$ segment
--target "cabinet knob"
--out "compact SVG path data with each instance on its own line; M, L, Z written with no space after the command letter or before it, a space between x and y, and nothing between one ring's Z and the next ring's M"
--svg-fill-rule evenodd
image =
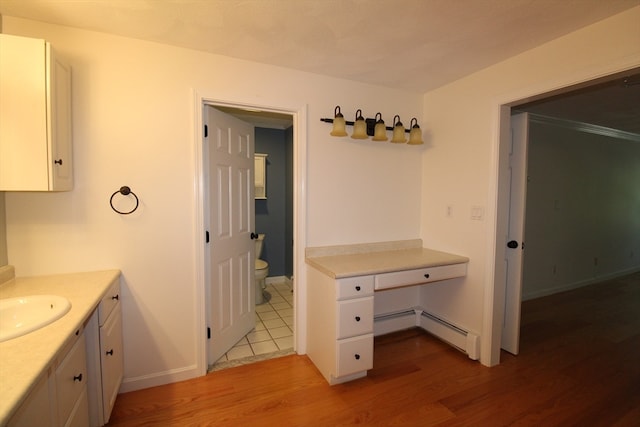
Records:
M113 355L113 349L110 350L105 352L106 355Z
M356 291L360 291L361 289L362 288L358 285L356 286L355 287Z
M354 356L356 360L359 360L360 359L360 355L359 354L355 354L355 356Z
M81 382L83 377L82 373L81 373L78 375L73 377L73 381L75 382L76 381Z
M112 300L119 300L119 295L117 294L114 296L112 296Z
M54 164L62 165L63 164L63 160L61 159L57 159L59 160L54 160Z
M429 274L424 274L424 277L428 279L430 276Z
M357 321L358 323L361 319L360 316L355 316L356 323Z

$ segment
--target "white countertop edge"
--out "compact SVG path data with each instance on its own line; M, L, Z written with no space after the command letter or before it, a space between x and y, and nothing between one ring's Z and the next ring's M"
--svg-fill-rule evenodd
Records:
M349 277L380 274L408 270L457 264L469 263L468 257L420 247L420 248L370 252L362 253L354 253L343 255L334 255L306 258L306 263L332 278L337 279Z
M359 254L375 252L383 252L387 251L422 248L422 239L410 239L412 240L407 240L358 244L318 247L309 247L305 249L305 254L306 258L315 258L319 257L343 255Z

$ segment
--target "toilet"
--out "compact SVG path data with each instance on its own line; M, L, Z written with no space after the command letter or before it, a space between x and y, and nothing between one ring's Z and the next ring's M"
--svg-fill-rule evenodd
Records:
M265 280L269 272L268 268L269 266L267 262L261 259L259 259L262 253L262 248L265 234L258 234L258 237L255 242L256 244L255 276L256 292L256 301L255 299L256 306L265 302L264 290L266 287Z

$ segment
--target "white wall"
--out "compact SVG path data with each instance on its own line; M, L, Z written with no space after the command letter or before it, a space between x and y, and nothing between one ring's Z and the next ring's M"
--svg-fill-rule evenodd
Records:
M7 265L8 261L7 249L6 238L6 231L5 208L5 201L4 192L0 192L0 267Z
M420 230L421 148L330 137L331 126L318 119L331 116L337 103L348 116L360 107L368 117L380 111L389 122L398 113L407 124L412 116L422 117L422 95L372 86L274 67L189 50L3 16L3 32L47 39L72 65L75 190L64 193L10 193L6 194L8 257L18 276L118 268L123 271L123 305L126 390L197 375L198 345L204 334L204 326L197 323L196 243L202 231L196 231L195 159L194 90L224 100L267 106L307 106L307 133L301 142L307 144L306 230L302 230L308 246L319 246L416 238ZM110 195L126 184L139 196L141 207L132 215L120 216L109 208ZM296 286L303 288L306 272L296 272Z
M424 288L421 302L428 310L464 327L481 333L481 362L490 365L499 361L499 343L504 302L504 262L494 262L504 258L506 218L502 204L497 205L498 173L498 156L507 146L500 146L500 106L581 82L640 66L640 6L565 36L428 93L424 96L425 114L424 126L429 132L429 143L423 157L421 236L426 245L468 256L470 260L467 277L457 281ZM470 220L470 211L473 206L484 208L485 216L483 221ZM454 209L452 217L445 216L448 204ZM503 237L496 242L496 233Z
M640 269L640 135L635 141L619 136L595 133L582 126L533 116L529 126L526 215L524 240L526 244L523 271L523 299L529 299L583 286L605 278L631 272Z

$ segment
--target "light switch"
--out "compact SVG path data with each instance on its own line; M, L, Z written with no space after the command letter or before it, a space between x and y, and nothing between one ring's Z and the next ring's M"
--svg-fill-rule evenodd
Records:
M484 208L480 206L472 206L471 209L471 220L473 220L482 221L484 217Z

